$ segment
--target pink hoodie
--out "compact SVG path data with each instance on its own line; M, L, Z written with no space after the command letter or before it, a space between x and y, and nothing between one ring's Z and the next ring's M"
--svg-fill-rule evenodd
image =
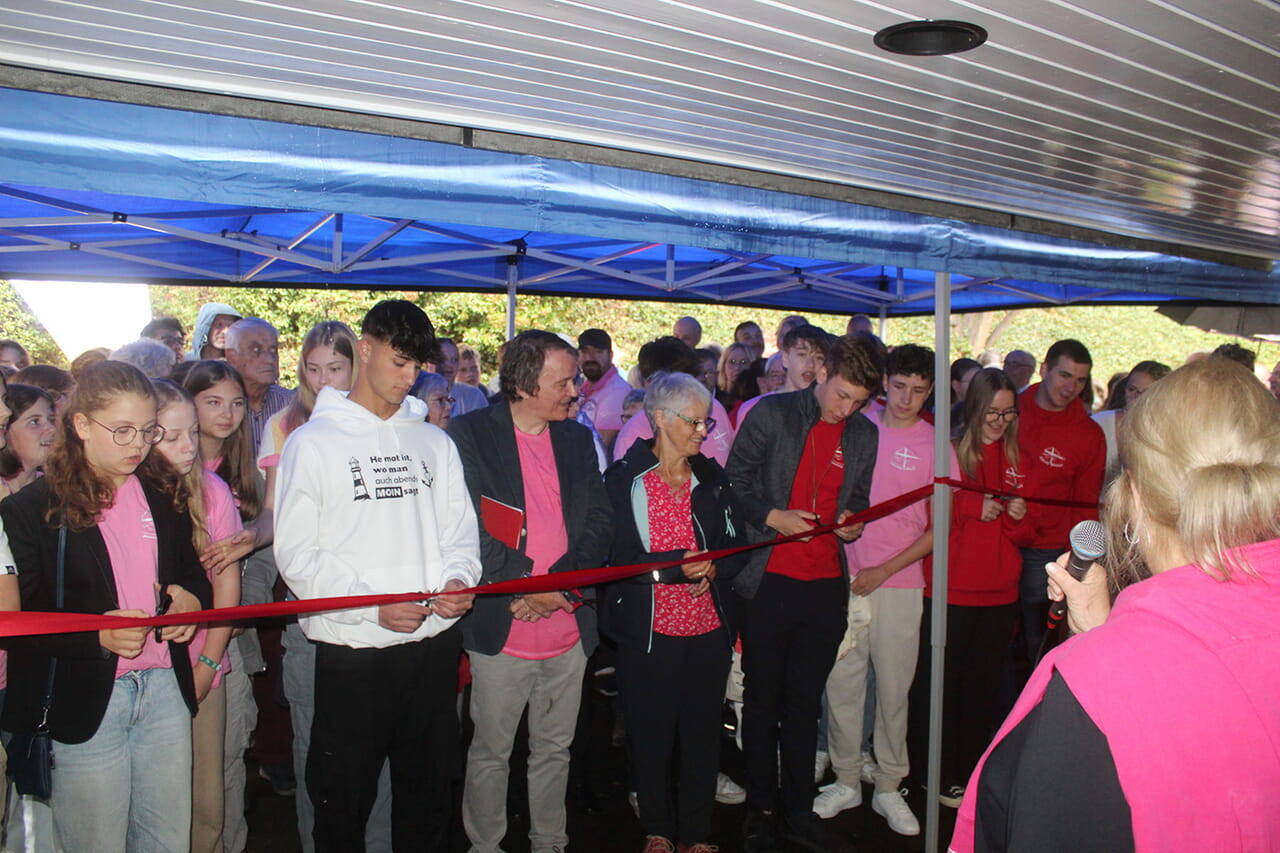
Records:
M1071 639L1042 660L992 744L1000 742L1040 700L1055 668L1107 740L1131 812L1136 851L1211 850L1216 852L1280 850L1280 621L1280 539L1243 548L1258 577L1236 572L1231 582L1220 582L1191 565L1172 569L1128 588L1119 597L1105 625ZM973 850L976 796L965 797L949 850L964 853ZM975 793L990 747L969 781L968 790Z

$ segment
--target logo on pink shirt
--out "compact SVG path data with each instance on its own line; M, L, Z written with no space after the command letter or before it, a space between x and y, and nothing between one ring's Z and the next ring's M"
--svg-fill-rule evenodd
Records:
M920 457L913 453L909 447L903 447L894 452L891 464L895 469L906 472L912 472L917 470L916 463L920 461Z

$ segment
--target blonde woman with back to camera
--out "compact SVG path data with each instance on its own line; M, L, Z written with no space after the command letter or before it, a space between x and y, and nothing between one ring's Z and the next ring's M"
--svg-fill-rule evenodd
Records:
M1074 636L1042 661L971 779L951 845L952 851L1023 850L1196 850L1235 851L1280 849L1280 701L1280 627L1274 615L1280 607L1280 403L1243 367L1226 359L1209 358L1181 368L1154 385L1132 406L1119 429L1120 473L1103 497L1111 554L1077 582L1064 571L1065 556L1049 566L1050 595L1065 595Z

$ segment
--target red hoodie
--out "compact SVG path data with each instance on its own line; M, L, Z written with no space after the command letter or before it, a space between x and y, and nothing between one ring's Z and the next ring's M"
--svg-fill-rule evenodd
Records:
M1034 530L1027 543L1029 547L1066 550L1071 528L1079 521L1098 518L1097 506L1105 472L1106 456L1105 437L1100 427L1089 417L1080 401L1075 399L1061 412L1046 411L1035 400L1040 383L1028 387L1019 397L1019 447L1023 458L1021 466L1026 476L1023 491L1027 496L1082 501L1094 505L1089 509L1076 509L1039 504L1029 501L1029 518Z
M983 493L958 489L954 494L949 546L948 604L963 606L998 606L1018 601L1022 561L1019 550L1032 530L1030 523L1030 509L1021 521L1014 522L1005 511L992 521L981 521ZM958 475L966 483L972 483L1000 492L1021 492L1023 479L1007 459L1002 440L985 445L983 456L973 478L962 472ZM932 560L925 566L925 596L932 597Z

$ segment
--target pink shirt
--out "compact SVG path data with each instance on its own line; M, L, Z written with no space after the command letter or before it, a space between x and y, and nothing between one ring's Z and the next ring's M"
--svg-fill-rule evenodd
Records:
M225 539L244 529L233 497L229 487L220 477L206 469L203 473L203 494L206 517L211 543ZM201 626L189 646L189 653L193 667L200 665L198 659L203 650L207 629ZM218 686L224 673L230 671L229 653L224 650L221 661L223 670L215 675L213 686ZM211 583L216 579L211 572L209 576ZM233 567L226 571L235 571Z
M624 427L621 419L623 400L632 389L628 382L618 374L616 366L612 366L596 383L587 382L582 387L583 398L582 409L591 419L597 430L604 431L619 431Z
M560 484L549 429L537 435L529 435L516 428L515 433L525 491L526 554L533 562L532 575L545 575L553 564L567 553L568 543L560 492ZM531 623L513 619L503 653L526 660L541 660L555 657L572 649L580 639L575 615L563 610L557 610L549 617Z
M155 525L147 501L137 477L131 474L115 494L113 505L102 512L98 526L105 543L114 576L119 608L140 610L149 614L155 613L157 605L158 547ZM148 632L142 653L134 659L118 658L116 677L128 672L171 667L167 643L157 642L153 632Z
M872 506L931 483L934 476L934 427L922 419L909 427L891 428L883 423L884 408L880 408L865 415L877 428L879 436L877 457L871 481L870 502ZM927 529L929 524L929 502L924 500L867 524L861 537L845 546L851 575L855 575L859 569L877 566L903 551ZM924 585L923 561L915 561L882 583L885 588L923 589ZM951 470L959 470L958 463L952 462Z
M691 505L692 480L686 482L674 494L654 468L643 476L649 511L650 549L655 552L698 549L693 525ZM653 632L669 636L698 636L717 629L721 624L710 592L695 597L689 596L691 585L654 583Z
M743 423L747 415L761 399L783 392L775 391L753 397L743 402L739 405L736 414L736 422L739 424Z
M1280 742L1280 705L1276 701L1276 686L1280 681L1280 637L1274 617L1280 603L1280 539L1243 547L1256 576L1241 571L1226 583L1191 565L1166 570L1121 591L1105 624L1069 639L1042 659L972 776L967 790L977 793L985 762L992 751L1040 702L1054 672L1060 672L1081 707L1106 738L1119 781L1130 807L1135 846L1138 851L1201 850L1229 853L1280 849L1280 759L1274 745ZM965 795L949 850L962 853L974 850L976 797Z
M727 464L728 457L735 433L721 402L712 398L710 417L716 421L716 426L703 443L701 451L704 455L713 458L723 466ZM653 428L644 412L639 411L623 426L614 445L614 458L621 459L637 439L653 439Z

